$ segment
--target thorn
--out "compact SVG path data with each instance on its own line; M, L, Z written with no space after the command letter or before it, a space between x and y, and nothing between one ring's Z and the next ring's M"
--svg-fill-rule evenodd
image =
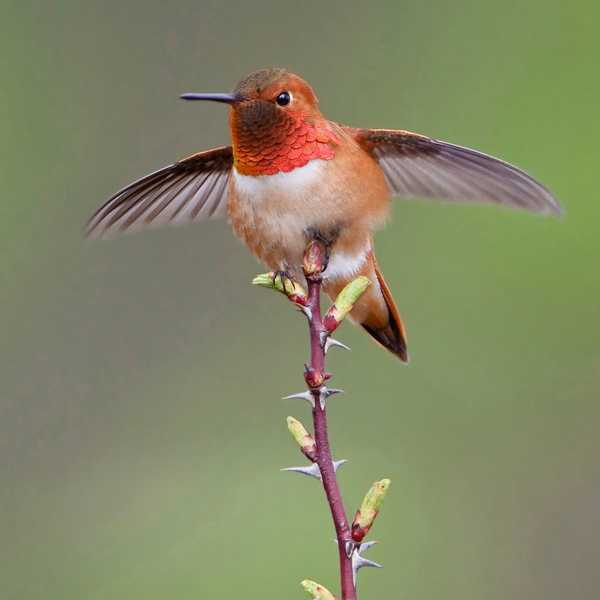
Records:
M366 551L377 542L373 541L356 545L352 557L352 569L354 586L356 586L358 571L363 567L384 568L381 564L363 557L362 553Z
M364 542L360 544L359 548L359 552L364 552L366 551L379 542L375 541L367 541L369 542Z
M299 393L295 393L281 398L284 400L297 399L301 399L307 401L314 409L315 403L313 395L309 390Z
M309 321L312 321L312 315L310 307L298 304L298 309L306 316Z
M338 469L343 465L349 461L346 459L341 459L337 461L333 461L334 472L337 473Z
M374 561L365 558L360 556L355 553L355 557L354 561L357 566L357 571L361 568L366 567L383 568L383 565Z
M319 468L317 464L313 463L312 465L303 467L294 467L284 468L280 470L282 471L293 472L298 473L321 480L321 473Z
M298 473L321 480L321 473L317 463L313 463L311 466L294 467L282 468L281 471ZM347 459L342 459L337 461L333 461L333 468L336 473L339 467L348 462Z
M326 386L322 386L319 390L319 400L321 409L324 410L325 408L325 400L330 396L337 394L344 393L344 390L333 388L327 388Z
M358 544L352 540L345 540L344 545L345 553L348 558L351 558L353 554L355 549L358 548ZM337 538L334 538L333 541L337 546L339 546L339 542Z
M344 390L336 388L328 388L325 386L323 386L320 391L322 395L324 395L326 398L332 395L343 393L344 393Z
M345 549L346 555L348 558L352 557L356 546L355 542L351 540L345 542Z
M325 341L324 346L324 352L327 353L331 347L339 347L349 351L351 351L350 347L335 339L330 336L328 336Z
M324 346L326 342L327 338L329 334L326 330L321 330L319 333L319 338L321 346Z

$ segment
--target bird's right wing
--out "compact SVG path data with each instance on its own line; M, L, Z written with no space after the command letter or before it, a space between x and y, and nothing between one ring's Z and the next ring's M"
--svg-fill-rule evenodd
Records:
M172 223L177 224L219 217L226 215L227 205L228 185L233 165L233 154L230 145L198 153L165 167L138 180L119 191L100 207L89 220L86 227L86 236L91 237L105 237L116 233Z
M561 208L551 192L540 183L520 169L506 162L483 153L404 130L368 129L345 128L362 148L374 158L382 169L392 194L403 198L432 198L461 202L490 202L524 209L535 212L561 214Z

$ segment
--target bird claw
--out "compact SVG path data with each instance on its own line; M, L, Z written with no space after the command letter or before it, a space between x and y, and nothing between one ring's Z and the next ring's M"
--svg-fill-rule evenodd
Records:
M295 281L286 270L277 270L272 272L272 280L274 288L277 278L279 277L282 286L285 291L286 288L286 281L290 283L294 291L296 287L296 283Z

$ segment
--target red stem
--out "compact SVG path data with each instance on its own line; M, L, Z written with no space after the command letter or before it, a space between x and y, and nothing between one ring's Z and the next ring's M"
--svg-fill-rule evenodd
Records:
M309 368L306 374L307 384L318 382L320 385L310 387L314 400L313 419L315 439L317 448L317 456L316 460L321 473L323 486L331 512L334 523L338 545L340 565L342 600L357 600L356 592L353 581L352 566L351 560L346 554L346 543L352 539L342 498L333 465L328 435L326 408L321 408L320 399L320 390L323 382L327 377L325 370L325 352L321 337L325 330L322 320L320 301L321 275L307 275L308 293L308 306L311 316L309 320L311 356Z

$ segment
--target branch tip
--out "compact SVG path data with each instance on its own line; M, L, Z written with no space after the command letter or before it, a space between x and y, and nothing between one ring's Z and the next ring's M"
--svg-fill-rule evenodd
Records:
M327 259L327 250L324 245L324 244L316 240L311 240L308 244L304 252L303 261L303 269L304 273L307 278L320 278L321 274L326 267Z

